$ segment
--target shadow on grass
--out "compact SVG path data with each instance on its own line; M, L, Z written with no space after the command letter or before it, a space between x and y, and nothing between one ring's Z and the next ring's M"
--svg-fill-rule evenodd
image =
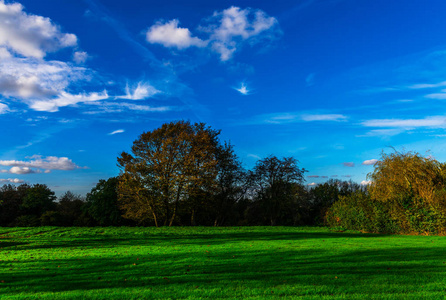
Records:
M52 292L83 291L112 288L117 289L134 288L170 291L169 298L181 298L185 290L199 287L207 289L223 288L228 290L232 286L240 286L246 289L273 289L291 287L299 287L301 291L294 295L314 294L329 295L334 292L351 293L361 293L372 295L383 293L383 287L391 287L390 292L416 293L424 285L437 286L439 292L444 290L445 279L443 275L446 270L444 250L440 248L426 247L403 248L343 251L335 252L324 249L282 249L278 252L245 249L213 251L210 247L188 253L183 252L163 254L149 253L137 256L131 254L105 258L87 257L46 261L26 260L15 262L1 284L0 295L21 291L38 292ZM8 264L1 263L0 268L4 269L8 268Z
M130 244L143 246L148 245L162 245L175 244L179 243L183 245L221 245L226 243L272 241L285 241L290 242L302 240L318 240L348 238L348 239L357 238L384 238L386 235L381 234L341 233L337 232L284 232L280 230L269 230L266 232L261 231L220 233L216 230L212 233L185 234L168 232L168 233L159 232L143 235L109 234L105 233L75 236L62 236L64 232L69 232L69 228L58 232L61 236L46 236L43 231L23 238L16 238L13 240L24 240L28 243L16 244L11 244L10 246L22 245L20 249L27 250L36 249L84 247L112 247L126 245Z

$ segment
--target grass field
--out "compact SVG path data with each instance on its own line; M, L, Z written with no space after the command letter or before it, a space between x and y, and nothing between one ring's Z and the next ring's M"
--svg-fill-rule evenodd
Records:
M364 234L351 232L337 233L324 228L267 227L216 228L68 228L43 227L39 228L0 228L0 299L144 299L263 299L267 298L302 299L446 299L446 237L426 236L395 236Z

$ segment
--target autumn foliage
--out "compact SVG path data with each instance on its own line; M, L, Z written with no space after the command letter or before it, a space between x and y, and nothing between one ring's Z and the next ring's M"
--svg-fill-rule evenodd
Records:
M375 169L369 176L371 183L367 193L359 193L343 198L332 206L327 215L327 222L332 226L336 226L367 231L378 232L421 233L428 234L445 232L446 228L446 165L429 156L425 157L415 152L400 153L396 152L389 154L382 154L381 158L375 165Z

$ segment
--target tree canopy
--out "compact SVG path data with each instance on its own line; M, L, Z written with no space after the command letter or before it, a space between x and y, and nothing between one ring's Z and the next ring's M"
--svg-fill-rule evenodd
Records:
M148 221L153 221L156 226L173 224L180 206L188 197L193 197L196 193L206 192L214 188L214 184L217 173L217 164L216 153L219 145L218 136L221 131L214 130L202 123L192 124L186 121L178 121L164 124L158 129L141 134L139 138L133 142L131 153L123 152L118 158L118 162L122 169L118 190L118 198L125 217L141 222Z

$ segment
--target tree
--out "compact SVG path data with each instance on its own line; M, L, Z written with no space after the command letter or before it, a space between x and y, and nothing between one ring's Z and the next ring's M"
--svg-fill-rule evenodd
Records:
M285 157L280 159L275 156L270 156L257 162L250 176L253 183L256 195L254 199L257 206L261 206L260 210L270 225L277 225L279 222L283 224L286 218L292 218L291 223L295 222L297 203L297 196L301 190L304 179L303 173L307 170L298 168L298 161L291 157Z
M24 211L25 215L33 215L39 218L43 213L47 211L54 210L56 205L55 204L56 197L54 192L45 184L36 184L26 189L26 194L21 205L21 209Z
M123 212L118 208L118 198L117 189L119 178L117 177L112 177L107 180L100 180L86 197L86 204L85 209L92 218L101 226L118 226L124 224L124 221L122 217Z
M383 153L380 160L375 165L375 170L367 177L372 181L369 189L371 198L377 201L384 202L388 208L391 218L399 223L399 227L406 232L424 232L422 231L433 232L446 229L446 216L443 211L446 211L446 165L429 156L425 157L416 152L411 152L401 153L396 151L390 154Z
M236 203L244 197L248 187L247 174L243 168L235 153L232 144L226 143L220 146L217 152L217 166L216 190L213 196L211 206L211 211L213 215L213 225L218 226L225 225L228 221L242 217L237 215Z
M440 163L431 156L425 157L416 152L400 153L396 152L389 154L382 153L381 159L375 165L375 170L367 176L371 180L370 191L372 197L381 201L401 201L414 197L422 199L429 203L435 202L435 190L441 189L445 186L446 180L446 170L445 165Z
M9 226L22 212L21 206L27 190L31 187L27 184L23 184L17 187L8 183L7 185L3 185L0 189L0 226Z
M356 192L365 190L365 187L362 187L358 184L352 181L343 181L336 179L329 179L328 181L317 185L309 189L308 194L309 198L308 209L308 215L309 219L307 222L310 224L318 224L322 223L328 209L330 207L337 201L339 200L339 197L344 197Z
M131 149L131 154L123 151L117 160L122 169L118 187L118 199L121 208L124 212L124 217L140 222L153 222L156 226L163 225L172 225L176 219L178 210L185 200L192 197L198 193L207 193L213 189L213 184L217 174L217 164L216 153L219 131L214 130L202 123L192 123L184 121L163 124L160 128L141 134L139 138L135 140Z
M60 225L65 226L71 226L78 225L77 220L81 217L83 212L82 210L85 203L84 198L80 195L75 194L70 191L68 191L61 196L57 205L57 210L60 214L62 218L62 221Z

